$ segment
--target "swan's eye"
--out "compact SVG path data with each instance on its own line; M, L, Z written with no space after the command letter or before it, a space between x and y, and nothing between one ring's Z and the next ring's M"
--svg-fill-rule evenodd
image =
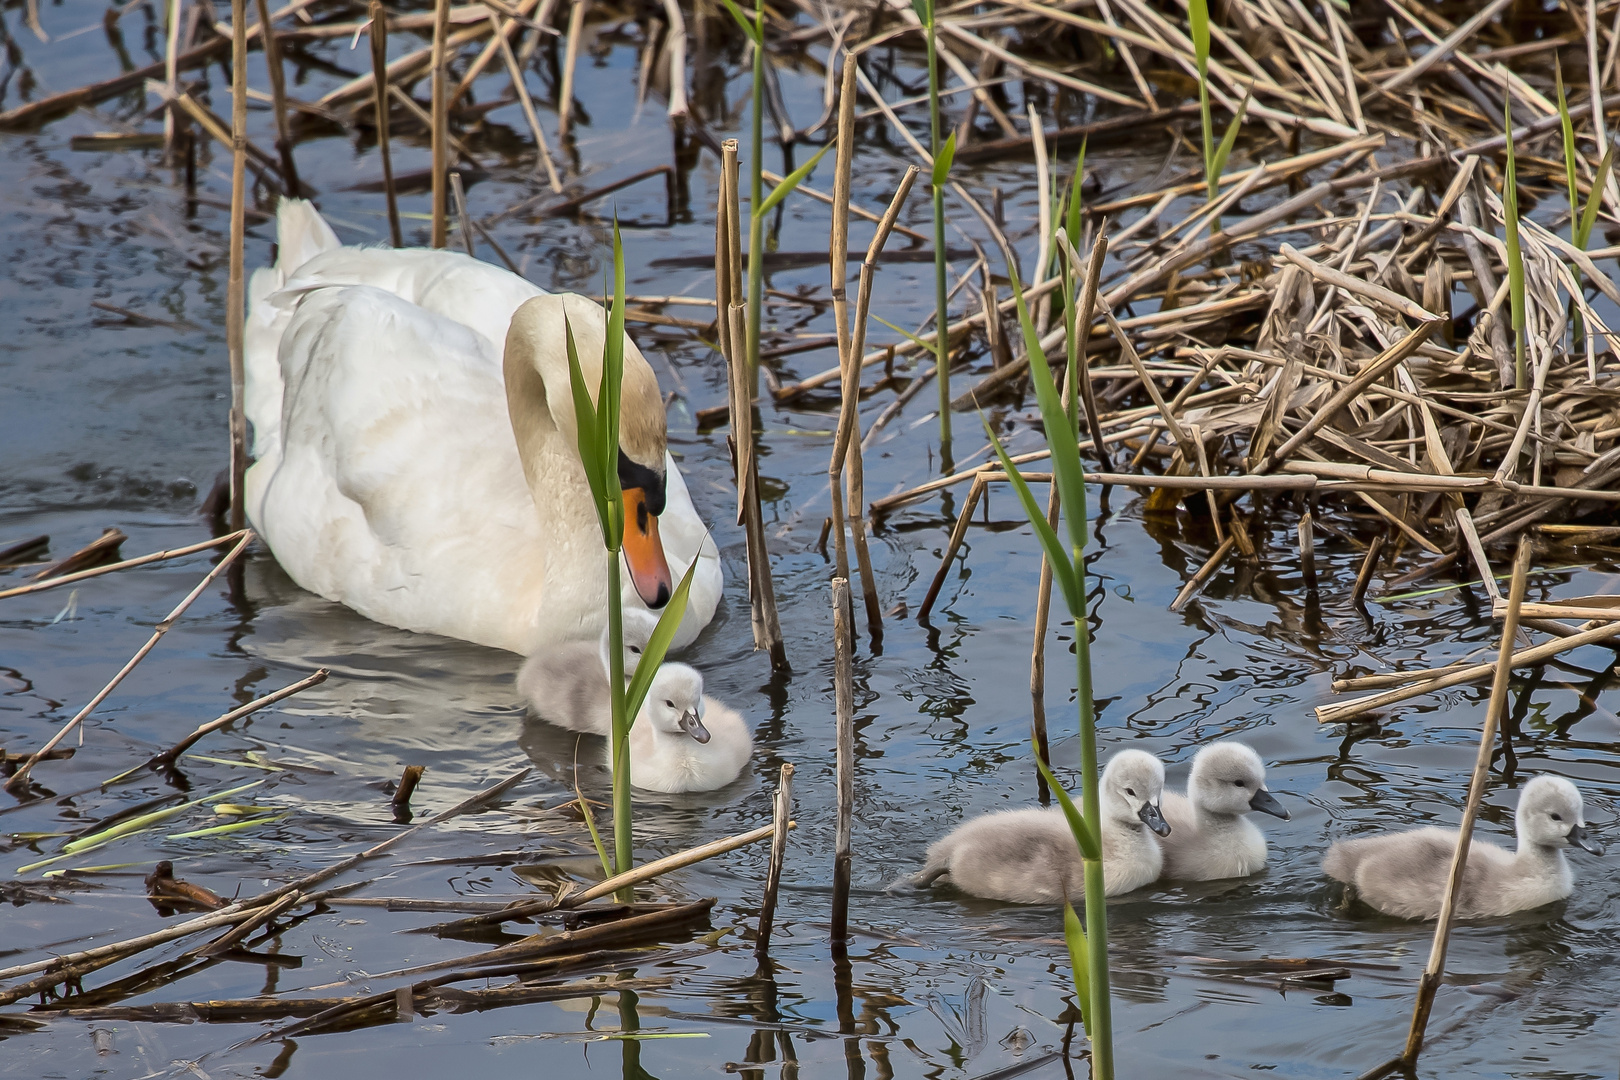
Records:
M666 699L665 703L666 707L673 709L675 706L673 701Z
M1553 821L1561 822L1563 820L1560 814L1555 813L1550 815Z
M1128 796L1135 797L1134 789L1127 787L1126 789L1126 793Z
M630 652L635 655L641 655L642 651L640 647L631 645L633 646L628 647Z
M645 534L648 530L649 509L644 501L637 504L637 524L640 531Z
M1244 781L1240 779L1233 781L1234 785L1241 788L1245 787Z

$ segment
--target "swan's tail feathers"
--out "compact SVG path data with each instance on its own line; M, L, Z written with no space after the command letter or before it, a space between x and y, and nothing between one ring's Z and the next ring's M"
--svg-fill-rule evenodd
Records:
M278 253L276 268L285 282L301 266L319 254L341 247L340 241L312 204L305 199L283 198L277 208L277 231Z
M1365 854L1366 845L1364 841L1352 839L1338 842L1332 845L1322 861L1323 871L1330 877L1345 883L1352 883L1359 865Z

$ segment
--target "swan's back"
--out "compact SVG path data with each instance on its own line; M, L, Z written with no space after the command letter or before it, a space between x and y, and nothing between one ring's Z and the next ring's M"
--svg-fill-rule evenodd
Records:
M1431 919L1439 916L1459 832L1432 827L1399 833L1336 842L1323 860L1323 870L1330 876L1353 886L1361 899L1383 913L1407 919ZM1560 852L1546 859L1524 860L1497 845L1476 836L1471 843L1457 905L1459 918L1496 917L1540 906L1568 896L1574 881Z
M972 895L1021 903L1060 903L1067 896L1079 903L1084 891L1083 867L1078 847L1059 808L1025 808L992 813L969 820L929 847L925 868L913 878L913 884L926 885L946 875L955 887Z

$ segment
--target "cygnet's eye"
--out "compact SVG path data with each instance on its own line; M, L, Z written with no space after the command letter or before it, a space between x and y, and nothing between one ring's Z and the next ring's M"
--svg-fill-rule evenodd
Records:
M629 651L633 654L637 655L641 655L642 651L641 647L633 645L629 647Z
M1242 779L1238 779L1233 781L1234 785L1241 788L1245 787L1245 783Z
M666 707L673 709L675 706L673 701L666 699L665 702Z
M1551 814L1551 820L1559 822L1563 821L1562 816L1556 813Z
M1126 787L1126 793L1128 796L1135 797L1136 794L1132 788Z

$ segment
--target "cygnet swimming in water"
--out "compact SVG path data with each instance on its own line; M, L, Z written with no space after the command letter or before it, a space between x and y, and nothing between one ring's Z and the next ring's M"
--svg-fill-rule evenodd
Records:
M1603 847L1589 836L1584 823L1582 796L1572 783L1558 776L1537 776L1523 787L1516 812L1517 852L1512 852L1477 837L1471 842L1455 913L1461 918L1498 917L1568 898L1574 881L1562 849L1573 844L1595 855L1603 855ZM1385 914L1413 920L1438 918L1459 831L1430 827L1399 833L1341 841L1332 846L1323 861L1323 870L1330 876L1353 886L1359 898Z
M611 708L608 675L608 633L605 629L598 643L572 641L537 652L526 660L517 674L517 688L539 717L569 731L611 735ZM623 673L628 682L658 622L658 614L629 607L622 612Z
M995 812L966 822L929 847L924 869L904 882L921 888L945 877L958 889L977 896L1023 903L1078 903L1084 895L1084 870L1079 849L1059 806ZM1164 859L1149 829L1161 835L1170 831L1159 809L1164 776L1163 764L1147 752L1124 749L1112 757L1101 778L1102 843L1105 896L1129 893L1158 879Z
M1224 741L1202 748L1193 759L1186 796L1165 791L1161 810L1171 830L1159 843L1164 855L1163 876L1168 879L1209 880L1250 876L1264 867L1267 855L1266 840L1258 827L1245 816L1254 810L1288 820L1289 814L1265 787L1263 762L1251 748L1236 742Z
M752 754L752 736L740 713L704 695L702 674L682 663L664 663L654 677L628 737L632 787L669 793L717 790L736 779ZM612 770L612 743L606 748L605 761Z

